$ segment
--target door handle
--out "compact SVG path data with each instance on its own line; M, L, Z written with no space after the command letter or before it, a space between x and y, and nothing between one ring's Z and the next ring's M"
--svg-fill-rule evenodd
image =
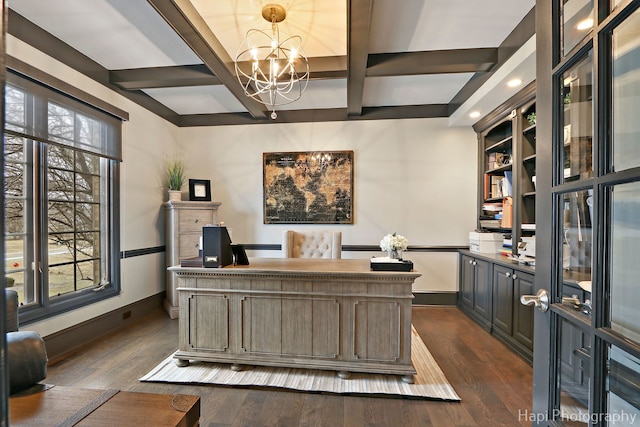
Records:
M520 300L521 304L528 306L532 305L538 308L540 311L545 312L549 309L549 301L548 294L545 289L540 289L535 296L533 295L521 295Z

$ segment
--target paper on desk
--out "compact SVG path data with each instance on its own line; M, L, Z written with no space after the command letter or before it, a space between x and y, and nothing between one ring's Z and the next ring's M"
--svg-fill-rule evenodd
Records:
M592 292L592 281L580 281L576 283L584 290L590 293Z
M371 262L382 262L387 263L391 262L391 263L395 262L400 263L403 261L401 260L388 257L372 257L371 260Z

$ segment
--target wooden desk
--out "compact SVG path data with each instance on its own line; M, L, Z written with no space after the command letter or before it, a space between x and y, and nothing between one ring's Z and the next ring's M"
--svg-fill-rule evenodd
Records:
M179 349L175 356L180 367L192 360L232 363L235 369L242 369L242 365L264 365L336 370L342 378L351 372L370 372L402 375L405 382L412 382L415 371L411 362L411 323L412 283L421 274L414 272L394 272L370 271L369 260L296 259L275 259L253 258L248 266L230 266L222 268L170 267L178 278L179 310Z
M109 390L100 390L55 386L44 391L22 397L11 397L9 401L11 426L90 426L94 427L131 426L147 426L151 427L166 426L192 427L199 425L200 411L200 396L143 393Z

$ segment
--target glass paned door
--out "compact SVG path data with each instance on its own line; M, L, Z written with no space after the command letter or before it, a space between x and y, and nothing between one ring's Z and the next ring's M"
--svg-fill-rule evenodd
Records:
M619 171L640 166L640 121L637 116L640 109L640 72L637 67L640 62L640 51L638 39L640 34L640 15L637 11L629 17L621 26L613 31L612 38L612 69L613 159L614 170Z
M541 189L538 181L536 223L538 247L548 249L548 253L536 258L536 290L549 292L549 311L536 312L534 338L534 387L533 406L538 426L623 426L640 425L640 238L640 120L636 117L640 107L640 1L600 1L574 0L551 2L540 0L536 5L540 16L546 16L548 22L537 19L539 46L555 45L555 50L537 52L537 63L548 67L549 76L537 74L537 141L539 153L549 152L549 156L537 155L536 166L539 175L554 174ZM572 37L569 27L581 17L596 20L585 33ZM551 239L545 242L544 231Z
M591 177L593 172L593 65L592 52L589 52L588 56L565 72L562 77L562 115L563 119L562 138L563 146L561 151L563 168L562 179L569 181Z
M566 55L581 42L593 27L594 23L593 14L594 7L593 0L564 0L562 7L562 37L563 41L562 46L564 54Z
M610 286L609 310L610 314L610 329L640 344L640 296L638 270L638 254L640 254L640 182L616 185L612 191L612 210L609 278Z

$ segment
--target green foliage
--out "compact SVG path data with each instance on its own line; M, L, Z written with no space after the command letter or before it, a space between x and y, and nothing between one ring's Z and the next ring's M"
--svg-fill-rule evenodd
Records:
M537 113L533 112L526 117L530 125L535 125L536 123L536 118L537 120L536 114Z
M174 159L167 163L166 178L166 184L169 190L181 190L184 184L185 180L185 173L184 162L178 159Z

